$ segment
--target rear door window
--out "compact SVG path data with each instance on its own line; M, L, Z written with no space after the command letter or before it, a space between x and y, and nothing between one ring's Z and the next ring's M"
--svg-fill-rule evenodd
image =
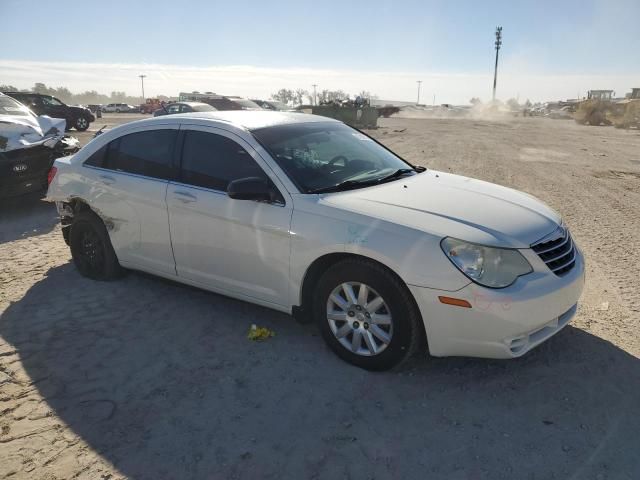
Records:
M114 140L94 153L85 161L86 165L99 167L121 172L140 175L165 180L172 180L176 178L177 169L173 167L173 151L177 135L177 130L171 129L159 129L133 133Z
M226 137L211 133L199 131L186 131L182 155L181 182L188 184L221 191L226 191L229 182L240 178L253 177L261 178L271 183L267 176L262 169L245 149L237 143Z

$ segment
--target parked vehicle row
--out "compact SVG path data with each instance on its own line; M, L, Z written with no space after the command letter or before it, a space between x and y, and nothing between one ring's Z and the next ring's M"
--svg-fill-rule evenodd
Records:
M413 166L371 138L335 120L311 115L262 111L212 112L155 118L119 126L100 135L72 157L57 159L51 170L48 199L56 203L73 260L80 273L95 280L117 279L124 267L139 270L293 314L301 320L314 319L329 347L344 360L366 369L381 370L395 366L426 345L433 356L475 356L506 359L521 356L561 330L574 316L584 283L584 258L558 213L530 195L485 182Z

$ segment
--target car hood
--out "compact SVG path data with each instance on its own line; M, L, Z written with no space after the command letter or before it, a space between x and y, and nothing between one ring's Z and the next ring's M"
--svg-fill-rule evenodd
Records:
M34 147L39 145L43 145L52 148L63 138L65 130L66 123L64 119L53 118L46 116L26 116L0 115L0 152Z
M447 236L487 245L514 248L526 248L551 232L562 222L559 214L536 198L520 191L479 180L432 170L372 187L322 195L321 202L327 205L377 218L443 237Z

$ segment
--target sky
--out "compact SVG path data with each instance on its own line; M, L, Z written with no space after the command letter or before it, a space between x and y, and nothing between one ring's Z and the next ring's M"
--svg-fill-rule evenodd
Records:
M504 100L513 97L535 101L585 96L587 89L614 89L619 96L640 84L640 0L473 1L469 0L277 1L132 1L110 0L106 2L76 1L0 0L0 82L27 89L37 82L67 87L76 92L91 90L107 93L116 90L140 94L139 74L144 73L146 96L196 90L251 97L267 97L280 88L329 89L341 89L352 94L365 90L387 100L417 101L417 79L422 81L420 103L456 103L467 103L472 96L490 100L493 80L495 26L504 27L498 79L498 97Z

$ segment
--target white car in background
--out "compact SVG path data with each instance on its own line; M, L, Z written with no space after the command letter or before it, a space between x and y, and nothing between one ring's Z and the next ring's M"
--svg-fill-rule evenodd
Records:
M111 113L131 113L139 111L139 107L137 107L123 103L111 103L102 107L101 110L102 112Z
M391 368L425 345L433 356L457 355L502 358L519 357L563 328L574 315L584 282L584 259L558 214L531 195L482 181L412 166L371 138L335 120L304 114L260 111L230 111L167 116L125 124L97 137L71 158L58 159L52 168L48 199L56 202L75 265L83 275L97 280L117 278L122 268L136 269L286 312L302 319L313 318L331 349L348 362L373 371Z

